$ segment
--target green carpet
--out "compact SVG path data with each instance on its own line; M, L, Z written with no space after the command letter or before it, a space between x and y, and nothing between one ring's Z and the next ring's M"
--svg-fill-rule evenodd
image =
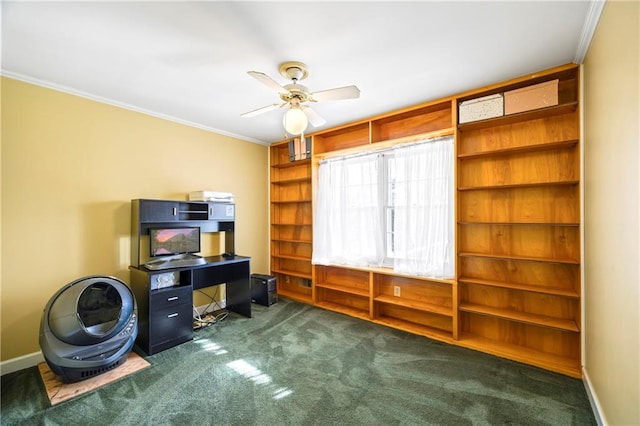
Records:
M432 424L455 425L596 425L582 381L470 350L453 346L288 300L283 300L268 308L255 304L252 320L232 314L223 321L197 332L193 341L148 357L151 367L75 399L50 407L37 367L33 367L3 376L1 394L1 425L194 425L419 425Z

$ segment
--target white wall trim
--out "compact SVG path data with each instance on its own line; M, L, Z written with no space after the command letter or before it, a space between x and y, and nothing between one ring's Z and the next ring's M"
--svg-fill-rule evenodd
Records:
M168 115L138 107L106 98L94 95L50 82L41 80L2 69L0 75L20 81L50 89L117 107L155 117L165 120L211 132L222 135L265 146L271 146L267 142L224 131Z
M587 372L584 366L582 370L583 381L592 409L596 421L600 426L609 425L603 413L602 407L600 403L596 393L592 385Z
M590 6L581 32L580 39L576 53L574 63L578 64L582 64L587 53L605 4L606 0L592 0L589 4Z
M208 304L204 304L199 306L194 306L195 310L197 311L199 315L202 315L207 307L211 308ZM225 309L226 307L226 299L222 299L222 300L216 302L220 309Z
M22 356L4 361L0 362L0 375L3 375L15 372L24 369L36 366L40 363L45 361L44 357L41 351L40 351Z
M40 363L45 361L44 357L41 351L40 351L0 362L0 375L3 375L11 373L24 369L36 366ZM199 314L203 313L205 308L207 308L208 304L195 307ZM223 299L217 302L221 309L226 309L226 299Z

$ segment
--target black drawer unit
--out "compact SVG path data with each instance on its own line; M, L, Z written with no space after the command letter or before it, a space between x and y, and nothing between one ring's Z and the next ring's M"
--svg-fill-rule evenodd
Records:
M131 287L135 295L138 306L139 319L138 324L138 337L135 343L146 353L150 355L193 339L193 290L191 284L191 271L179 271L180 284L176 286L151 290L151 282L158 273L145 271L135 268L131 268Z
M190 340L193 338L192 304L182 304L152 311L150 319L149 342L148 354L153 354Z
M163 311L161 312L170 311L178 306L186 304L191 307L192 301L192 288L189 286L178 286L176 287L172 287L156 290L150 292L150 302L153 306L153 312Z

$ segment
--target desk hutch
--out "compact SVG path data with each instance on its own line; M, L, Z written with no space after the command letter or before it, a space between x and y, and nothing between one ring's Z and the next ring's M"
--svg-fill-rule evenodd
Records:
M132 199L131 213L132 217L131 236L131 284L138 306L139 328L137 345L150 355L187 341L193 339L193 290L226 283L226 309L251 318L250 257L238 256L227 258L220 256L205 256L206 263L202 265L159 270L151 270L144 267L142 249L144 237L149 235L149 229L190 226L200 228L201 232L225 232L225 251L235 253L234 235L235 219L235 205L226 203ZM153 289L152 282L157 281L158 275L170 273L177 277L173 286Z

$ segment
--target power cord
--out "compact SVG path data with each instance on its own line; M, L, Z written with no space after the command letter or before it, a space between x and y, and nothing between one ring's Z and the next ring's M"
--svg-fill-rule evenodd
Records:
M228 316L228 312L219 305L216 299L218 291L216 286L216 290L213 296L211 296L201 290L197 290L211 300L200 315L197 309L193 304L193 327L196 331L200 329L211 325L223 320ZM217 310L219 313L214 315L215 307L213 311L209 311L212 305L218 308Z

